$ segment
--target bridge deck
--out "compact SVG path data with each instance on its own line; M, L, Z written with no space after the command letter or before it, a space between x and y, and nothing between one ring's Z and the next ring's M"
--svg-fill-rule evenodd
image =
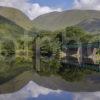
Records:
M79 44L81 43L73 44L67 44L62 47L69 48L80 48L78 47L87 48L100 48L100 42L97 42L93 43L87 43Z

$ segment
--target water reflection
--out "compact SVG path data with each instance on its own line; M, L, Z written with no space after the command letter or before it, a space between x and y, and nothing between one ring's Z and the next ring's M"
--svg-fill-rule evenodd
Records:
M82 68L86 67L90 69L93 68L93 70L98 70L99 66L93 59L89 58L78 58L71 56L69 56L62 59L62 64L61 68L58 67L58 70L53 64L53 67L49 67L48 64L48 61L50 60L51 62L51 59L49 59L45 58L47 59L47 62L42 62L41 64L41 68L40 72L37 72L37 71L33 69L33 63L28 61L21 61L19 58L17 62L9 63L0 63L0 66L3 66L4 70L6 69L7 70L2 73L6 76L1 75L0 78L0 82L4 84L1 84L0 87L0 93L5 93L14 92L20 89L24 86L31 80L32 80L38 83L38 84L48 88L55 89L60 89L70 91L95 91L100 90L98 87L100 87L100 74L99 74L93 78L91 76L87 77L84 78L87 74L88 72L88 70L85 70ZM55 61L54 63L56 66L59 66L55 64ZM50 65L52 64L49 61ZM83 78L85 79L83 81ZM97 81L98 85L96 83Z
M82 92L80 93L76 92L78 93L74 92L67 92L59 90L54 90L43 87L38 85L32 81L30 81L27 85L17 92L8 94L4 94L0 95L0 100L100 100L100 92L90 92L92 93L88 92Z
M69 63L70 64L76 64L74 63L78 64L79 63L77 58L76 57L68 56L64 58L63 57L62 61L67 64Z
M97 61L95 59L91 58L77 57L72 56L68 56L63 58L62 59L62 63L63 63L67 65L71 65L84 66L82 67L86 66L90 66L88 65L93 66L95 67L95 66L99 68L99 63L97 63Z

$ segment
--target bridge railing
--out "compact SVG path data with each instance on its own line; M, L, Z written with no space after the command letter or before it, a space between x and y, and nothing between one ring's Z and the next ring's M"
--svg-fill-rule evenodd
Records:
M97 42L93 43L81 43L83 44L78 43L72 44L68 44L64 45L64 47L69 48L77 48L81 47L86 48L90 47L93 48L100 48L100 42Z

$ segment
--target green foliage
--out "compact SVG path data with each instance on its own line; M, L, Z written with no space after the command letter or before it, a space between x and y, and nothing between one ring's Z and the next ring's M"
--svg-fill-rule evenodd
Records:
M67 27L65 30L65 34L66 38L78 41L80 40L80 38L86 34L80 27L76 27L72 26L71 27Z
M19 26L25 29L25 30L29 30L33 27L32 23L29 19L24 13L17 9L8 7L0 7L0 15L10 20L15 23Z
M24 35L24 32L25 30L13 22L1 16L0 17L0 38L3 38L8 37L6 38L10 37L8 38L13 38L17 39L18 38L22 35Z
M60 70L60 75L66 80L71 82L75 82L83 80L86 75L90 75L95 72L96 71L94 71L87 69L81 68L77 66L70 66L67 68L63 70L65 71L61 72Z
M40 35L39 33L35 39L38 40L37 43L38 41L37 46L39 43L40 49L40 54L41 58L40 56L41 60L40 58L41 64L40 72L41 70L41 72L45 72L46 74L46 72L50 73L48 72L52 73L56 73L61 65L59 60L59 56L60 50L61 45L58 39L54 36L50 34L45 32L45 35L41 33Z
M13 41L8 39L7 39L3 41L1 48L1 55L4 57L5 61L6 63L6 61L9 62L10 60L10 62L15 59L13 58L15 55L15 45Z
M62 77L66 80L71 82L76 81L82 80L83 78L83 73L80 71L73 70L75 71L72 70L74 69L67 69L62 73Z
M15 61L12 67L11 65L10 65L4 62L1 62L0 60L0 84L2 84L14 78L19 75L23 72L25 71L32 70L32 63L26 62L25 61L23 62Z
M48 41L49 40L45 40L45 42L44 40L41 46L41 51L42 55L44 53L54 54L53 55L57 53L58 50L60 50L60 45L59 41L55 40L56 41L52 40Z

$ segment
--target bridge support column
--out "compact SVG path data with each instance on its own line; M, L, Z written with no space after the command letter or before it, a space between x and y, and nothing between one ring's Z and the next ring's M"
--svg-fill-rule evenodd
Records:
M70 53L70 49L68 47L66 50L66 56L71 56L73 54Z
M96 55L97 49L95 48L94 47L92 57L95 63L96 63L96 58L97 60Z
M94 47L92 56L95 57L96 55L97 49L95 48Z
M97 48L91 48L91 47L87 49L87 54L88 58L92 58L96 56Z
M77 52L78 61L81 65L83 56L82 51L82 44L80 44L80 45Z

